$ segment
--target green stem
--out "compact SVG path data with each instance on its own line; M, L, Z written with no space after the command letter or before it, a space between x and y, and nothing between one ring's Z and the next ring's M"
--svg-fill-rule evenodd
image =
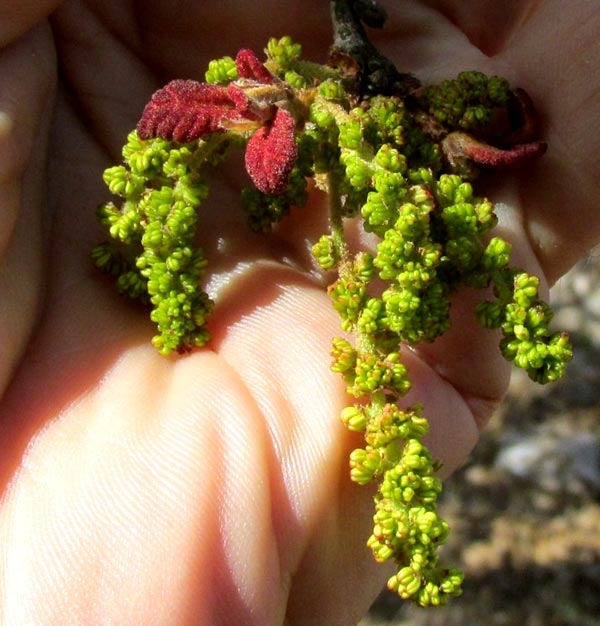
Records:
M328 171L328 189L330 218L330 228L336 252L339 261L340 272L342 272L345 265L348 261L348 249L345 238L341 195L339 191L339 176L334 171Z
M383 390L377 390L371 394L370 398L370 402L369 409L372 414L380 414L388 401L385 394Z
M205 163L209 163L220 151L226 150L230 147L226 144L234 145L242 142L242 138L228 133L220 134L216 133L211 135L209 141L205 140L201 141L194 152L193 161L190 168L191 171L198 171Z

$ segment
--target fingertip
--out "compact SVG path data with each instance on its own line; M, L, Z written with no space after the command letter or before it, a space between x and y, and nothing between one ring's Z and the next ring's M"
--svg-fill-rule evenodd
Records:
M61 0L28 0L16 3L11 0L0 0L0 47L4 47L14 41L29 30L55 10L61 4Z

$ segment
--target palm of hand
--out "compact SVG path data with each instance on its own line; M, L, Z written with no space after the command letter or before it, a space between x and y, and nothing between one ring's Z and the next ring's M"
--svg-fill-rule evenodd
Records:
M152 331L143 313L117 298L89 265L89 250L100 239L92 208L107 197L99 173L109 163L118 161L120 147L152 90L172 76L198 77L209 60L247 45L259 51L269 36L289 33L300 41L313 41L317 55L325 50L329 31L325 3L315 1L311 12L303 2L279 17L278 3L264 3L274 23L258 24L249 3L219 3L218 9L184 7L174 15L172 3L145 3L141 13L115 2L67 2L52 19L60 76L55 116L45 108L52 71L52 44L45 24L2 53L3 78L26 105L15 112L15 128L30 127L35 146L22 183L22 205L0 276L5 344L0 381L6 388L0 410L3 500L0 515L3 609L6 622L77 623L215 623L272 624L348 623L364 612L385 577L363 544L370 527L370 496L347 481L347 452L359 443L339 425L337 415L346 402L343 384L329 370L328 345L339 324L322 287L310 276L305 241L319 231L319 199L268 240L248 235L237 205L237 176L227 172L215 179L211 201L220 216L205 218L219 243L203 242L218 277L212 348L173 361L159 357L147 343ZM405 61L423 78L440 79L467 67L508 73L548 105L549 140L556 148L528 179L496 191L507 199L502 226L517 248L515 262L539 273L535 255L552 281L597 237L598 226L591 219L598 197L592 165L584 165L594 146L580 119L595 119L592 76L572 86L568 100L553 93L550 78L538 75L535 60L545 48L545 12L554 15L549 2L516 31L511 48L488 60L440 15L417 4L399 8L383 50L402 67ZM454 332L419 353L406 353L416 391L434 425L431 445L452 470L476 441L477 428L503 393L508 378L492 336L475 328L468 313L473 298L467 293L456 307ZM21 160L13 158L28 141L19 135L6 154L0 143L0 165L7 168L6 212L17 214ZM45 123L50 125L48 194L51 218L46 249L41 217ZM583 228L572 225L560 194L579 205ZM47 284L37 328L31 300ZM518 217L518 194L529 199L526 220ZM31 331L33 339L23 357L20 346ZM570 165L560 164L574 150L581 155ZM526 231L540 243L533 251ZM553 180L554 198L549 197L547 180Z

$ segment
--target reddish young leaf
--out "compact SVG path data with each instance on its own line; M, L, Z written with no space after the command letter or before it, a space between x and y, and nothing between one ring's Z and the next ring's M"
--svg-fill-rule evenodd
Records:
M248 142L245 155L246 168L254 183L259 190L266 194L275 195L285 192L288 184L289 175L298 156L298 151L294 135L295 120L287 111L278 108L272 125L265 125L258 129Z
M501 149L478 140L466 133L458 131L446 136L442 143L443 150L450 163L454 164L465 158L479 165L494 168L520 165L540 157L545 153L547 146L545 142L538 141L515 145L507 149Z
M239 109L241 103L238 98L235 102L226 87L201 83L191 80L174 80L155 93L145 108L137 127L140 138L145 139L156 137L183 143L193 141L209 133L224 132L225 128L220 124L224 119L233 122L244 120L245 116Z
M256 56L253 51L246 49L241 49L236 56L236 64L239 77L242 78L254 80L264 84L272 84L274 81L274 76L269 72L265 66Z

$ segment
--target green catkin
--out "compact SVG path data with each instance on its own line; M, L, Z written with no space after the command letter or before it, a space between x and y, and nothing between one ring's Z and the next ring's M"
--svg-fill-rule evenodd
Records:
M334 338L331 345L332 369L343 377L349 395L357 400L342 411L341 420L351 430L364 433L364 445L350 454L350 476L358 485L377 481L372 533L367 543L378 561L394 560L398 570L387 582L392 591L423 606L436 606L461 593L462 572L439 563L438 549L448 537L449 527L438 515L436 504L443 485L436 475L439 467L421 440L428 431L425 406L416 405L400 410L397 403L411 390L410 374L402 362L402 345L433 341L450 328L450 300L462 284L480 289L491 287L494 295L477 306L474 315L485 328L502 329L501 353L541 384L560 378L572 353L567 335L549 331L553 311L539 297L539 279L510 266L510 243L490 235L497 221L492 202L476 195L469 180L445 171L438 140L423 133L423 114L448 131L481 129L491 118L493 109L507 105L511 92L506 80L471 71L420 92L417 109L397 97L378 96L358 103L347 80L335 69L301 60L302 46L285 37L268 41L266 67L286 85L289 101L295 101L297 158L284 193L271 196L251 187L242 191L242 205L252 231L267 232L294 207L302 208L308 200L308 179L330 196L330 230L318 238L311 251L321 270L338 273L327 290L347 338ZM152 342L161 353L182 352L207 344L212 303L201 286L209 264L194 238L209 189L202 170L219 165L231 149L245 146L250 134L232 129L184 145L159 139L141 140L134 130L123 150L123 164L106 169L104 179L115 199L100 206L97 217L114 241L97 246L91 254L97 267L115 277L119 291L148 304L158 331ZM377 239L374 250L351 253L344 238L343 220L355 215ZM236 64L230 56L209 63L205 81L223 86L238 79Z
M97 247L93 254L96 264L110 273L118 273L117 288L121 293L150 302L152 306L151 318L157 325L158 333L153 339L153 343L161 353L167 355L174 350L183 351L204 345L209 338L206 322L213 304L199 285L207 264L201 250L193 246L199 207L208 194L208 186L199 177L195 167L194 150L186 146L174 146L160 139L142 142L135 131L128 136L128 142L123 150L125 165L110 168L105 171L104 179L109 189L120 198L120 205L110 202L100 207L98 212L101 223L108 227L113 238L129 246L128 254L135 257L133 263L122 264L121 271L117 271L119 252L104 245Z

